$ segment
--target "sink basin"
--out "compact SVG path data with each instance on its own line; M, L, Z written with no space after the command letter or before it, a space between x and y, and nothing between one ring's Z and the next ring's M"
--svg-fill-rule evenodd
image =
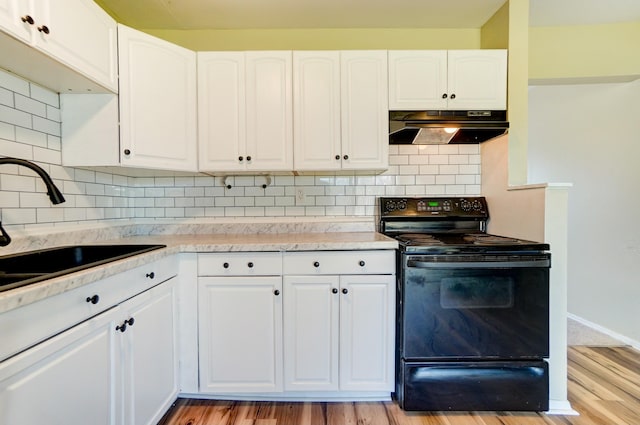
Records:
M77 246L66 246L13 254L0 257L0 292L82 270L110 262L157 249L166 247L166 245L79 245Z

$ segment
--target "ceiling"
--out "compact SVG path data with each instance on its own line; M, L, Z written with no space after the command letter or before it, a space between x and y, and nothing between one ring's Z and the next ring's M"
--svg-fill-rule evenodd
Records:
M94 0L111 13L121 23L140 29L214 29L319 28L479 28L504 4L506 0ZM640 0L530 0L530 26L589 25L593 24L640 21Z

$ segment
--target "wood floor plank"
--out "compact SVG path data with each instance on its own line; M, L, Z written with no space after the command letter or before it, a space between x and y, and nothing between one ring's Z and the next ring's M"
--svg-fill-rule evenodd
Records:
M597 380L604 381L603 386L607 387L625 401L630 397L632 398L631 402L636 401L640 401L640 389L637 384L640 378L640 369L632 369L615 362L602 351L596 349L588 351L583 350L575 350L580 354L573 357L573 361L581 366Z
M640 425L640 352L630 347L568 347L568 396L573 408L579 412L580 416L547 415L543 413L523 412L405 412L395 402L331 403L297 403L245 402L179 399L158 425Z

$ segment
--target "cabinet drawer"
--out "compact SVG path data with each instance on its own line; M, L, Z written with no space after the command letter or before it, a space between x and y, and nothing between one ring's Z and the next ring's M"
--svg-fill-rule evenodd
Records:
M284 257L284 273L287 275L301 274L305 275L332 274L395 274L395 251L391 250L380 250L378 251L322 251L296 252L286 253Z
M282 254L279 252L257 252L255 253L204 253L198 255L198 276L224 276L269 275L282 275Z
M0 361L55 334L71 327L141 292L177 275L177 256L170 256L106 278L4 313L0 314L0 335L4 335L0 347Z

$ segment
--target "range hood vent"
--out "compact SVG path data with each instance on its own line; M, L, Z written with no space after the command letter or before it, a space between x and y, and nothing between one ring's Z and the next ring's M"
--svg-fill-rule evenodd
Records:
M505 134L508 130L509 124L506 120L506 111L477 111L389 111L389 144L477 144Z

